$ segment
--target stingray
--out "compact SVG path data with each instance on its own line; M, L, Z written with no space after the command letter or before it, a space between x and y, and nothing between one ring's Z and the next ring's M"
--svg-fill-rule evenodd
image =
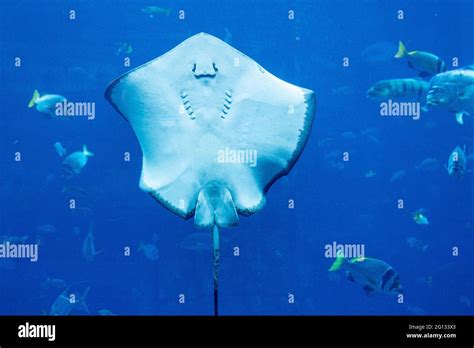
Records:
M140 188L148 193L167 209L185 219L194 217L194 226L212 231L214 270L214 314L218 315L218 291L219 235L221 229L236 226L239 222L239 214L249 216L261 210L265 204L265 196L269 188L279 177L288 174L301 154L308 139L315 111L315 97L312 91L288 83L271 74L256 62L220 39L205 33L201 33L191 37L161 56L124 74L112 82L106 90L105 97L130 124L138 138L143 154Z

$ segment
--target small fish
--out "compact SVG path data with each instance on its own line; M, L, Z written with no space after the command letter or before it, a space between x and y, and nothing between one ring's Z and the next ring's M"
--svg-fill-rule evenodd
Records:
M56 234L57 230L55 226L50 224L42 224L44 225L39 225L36 230L37 234L44 235Z
M340 253L328 271L335 271L341 269L341 268L346 270L346 276L348 280L362 285L364 291L367 296L370 296L377 292L380 293L391 294L402 294L402 288L398 273L387 263L381 260L370 258L360 257L347 260Z
M202 252L209 252L212 248L212 239L210 234L204 233L196 232L186 236L180 244L180 247L184 249L193 251L201 253Z
M389 182L392 183L402 180L406 175L406 171L402 169L397 171L391 176Z
M420 225L427 225L429 224L429 220L428 219L425 215L425 211L424 209L420 209L411 214L415 222Z
M67 283L64 280L60 279L52 278L48 277L45 281L43 281L40 285L43 290L47 290L51 288L62 289L66 288L67 287Z
M133 49L131 45L125 42L118 42L117 45L116 55L118 56L123 54L127 55L131 53L132 53Z
M341 133L341 137L346 140L355 140L357 137L355 133L351 131L346 131Z
M408 237L407 239L407 243L411 249L412 248L418 250L422 252L426 252L428 248L428 245L426 245L421 241L415 237Z
M60 95L47 94L42 96L41 97L38 91L39 90L35 90L33 96L28 105L29 109L35 106L38 111L48 114L52 117L56 117L56 104L66 102L66 98Z
M79 174L88 162L88 158L95 155L89 151L85 145L83 145L83 150L72 153L66 157L62 164L64 172L69 175Z
M372 177L376 176L376 172L375 172L371 170L369 170L369 171L365 173L365 178L372 178Z
M154 18L154 16L160 14L164 14L168 17L172 9L168 8L164 8L156 6L147 6L143 8L142 7L142 12L148 14L150 18Z
M471 299L467 296L463 295L459 297L459 302L467 307L471 307Z
M334 88L333 87L331 91L333 95L337 97L345 97L356 94L355 93L355 89L353 87L345 85L346 86L342 86Z
M68 195L68 196L76 198L83 198L87 196L87 191L84 189L80 187L76 186L69 186L65 185L64 187L63 185L61 192Z
M4 235L0 236L0 243L4 243L8 242L14 244L20 244L25 243L28 239L28 235L19 236L15 236Z
M103 310L98 310L98 314L102 316L116 316L118 315L114 313L109 310L105 309L101 309Z
M416 282L422 284L427 285L430 289L432 286L433 282L433 278L432 276L428 276L426 277L420 277L416 279Z
M363 61L370 64L387 62L393 59L393 52L397 49L397 45L393 42L381 41L370 45L363 50L361 54Z
M414 167L418 170L424 172L433 172L437 170L440 166L439 161L435 158L426 158L416 166Z
M447 169L449 176L455 176L459 178L463 177L466 171L467 159L465 153L465 145L463 150L460 146L456 146L456 147L449 156L448 163L445 167Z
M158 260L159 257L157 247L153 244L146 244L140 243L138 250L143 252L146 258L151 261L155 261Z
M414 51L408 52L404 44L400 40L398 51L395 55L395 58L406 58L408 62L408 66L413 69L417 71L421 77L426 77L435 75L446 71L446 65L444 61L437 56L431 53L422 51Z
M328 138L324 138L318 141L318 147L321 147L333 144L335 141L335 139L334 138L326 137Z
M65 156L66 154L66 150L60 142L55 142L53 146L57 154L61 157Z
M90 224L89 231L83 243L82 252L83 256L86 261L90 263L94 261L95 256L96 256L102 252L104 250L97 251L96 253L95 249L93 231L93 223L91 222Z
M70 287L66 288L57 298L52 305L50 312L50 316L65 316L69 315L72 310L76 308L84 310L87 314L89 311L85 299L89 292L90 287L87 288L82 296L69 292Z
M464 122L464 116L474 114L474 65L470 65L470 66L450 71L434 76L430 82L430 86L427 97L427 105L431 106L444 108L453 113L454 113L457 123L462 125Z
M407 311L413 315L418 315L425 316L427 314L425 310L420 307L416 306L412 306L408 305L407 307Z

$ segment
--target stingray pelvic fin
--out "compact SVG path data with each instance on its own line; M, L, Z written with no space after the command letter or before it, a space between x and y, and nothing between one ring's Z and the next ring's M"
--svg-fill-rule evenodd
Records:
M216 225L222 228L232 227L238 225L239 220L235 205L233 201L231 193L223 183L211 182L204 186L199 193L196 208L194 221L196 226L200 228L211 228Z

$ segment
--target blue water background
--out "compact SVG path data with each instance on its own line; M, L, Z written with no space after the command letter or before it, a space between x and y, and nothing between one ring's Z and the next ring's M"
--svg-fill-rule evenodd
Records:
M0 235L25 235L34 243L39 225L52 224L57 232L43 239L38 263L20 260L0 266L0 314L40 314L48 311L61 290L40 287L47 277L63 279L69 283L85 281L73 287L79 294L90 286L87 302L92 315L105 308L117 314L212 315L212 251L190 251L179 247L186 236L196 232L192 220L185 221L166 210L138 188L142 154L134 132L103 97L106 86L119 75L162 54L196 33L205 32L224 39L228 28L230 44L285 81L314 90L317 98L316 118L306 149L290 174L276 182L268 192L266 209L250 217L241 217L239 227L222 231L220 282L220 310L222 314L357 315L473 314L473 307L467 305L462 296L474 299L473 269L474 237L472 173L460 181L448 176L443 166L455 145L466 145L468 154L474 153L473 120L460 127L447 110L431 110L418 120L379 117L379 104L367 99L364 92L379 79L415 76L406 64L392 58L399 39L410 49L420 49L436 53L452 68L451 59L458 56L461 66L473 63L473 1L349 1L345 0L285 1L36 1L3 1L0 5L0 106ZM324 257L324 246L331 242L364 244L366 255L384 260L397 269L406 294L402 305L388 295L365 296L360 286L326 271L333 261ZM50 120L27 105L34 89L63 95L72 100L96 102L96 120ZM58 140L70 151L80 150L85 143L94 154L82 173L66 182L61 177L61 161L51 145ZM82 243L93 220L96 249L105 249L90 265L82 258ZM64 185L81 187L88 193L78 201L79 210L68 209L68 197L61 192ZM150 242L156 232L159 259L153 263L136 250L140 242ZM118 42L128 42L133 48L130 69L123 66L124 54L117 54ZM410 213L424 207L431 222L428 226L415 225ZM436 158L441 166L432 173L415 169L424 158ZM151 18L140 10L149 4L171 9L170 15L159 14ZM407 238L414 236L428 246L426 253L408 246ZM390 183L391 175L402 168L407 174L400 182ZM335 167L329 164L329 153L338 153ZM14 57L21 57L22 68L14 68ZM178 20L178 10L185 9L186 20ZM130 257L122 255L126 245L133 249ZM342 162L343 151L350 153L350 162ZM76 20L67 18L70 9L76 10ZM133 160L124 162L123 153L129 151ZM396 19L399 8L404 11L405 20ZM186 296L186 304L178 304L179 293ZM13 161L15 152L21 152L22 162ZM295 20L288 20L288 10L295 10ZM405 209L396 208L399 199L404 199ZM288 199L295 200L295 209L288 209ZM452 247L459 247L459 257L452 256ZM371 179L364 176L370 169L377 174ZM235 246L240 247L240 257L232 255ZM343 67L343 57L350 59L350 67ZM294 294L296 303L288 303L288 294ZM72 233L75 225L81 230L79 236ZM361 132L373 128L370 138ZM85 314L77 309L72 314Z

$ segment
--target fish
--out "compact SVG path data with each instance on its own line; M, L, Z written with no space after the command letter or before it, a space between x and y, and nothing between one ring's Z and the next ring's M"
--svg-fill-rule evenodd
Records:
M427 77L435 75L446 71L446 65L444 61L440 58L432 53L421 51L414 51L408 52L405 46L402 41L399 41L399 47L397 52L394 57L398 59L405 58L408 62L408 66L418 72L420 77Z
M25 243L28 239L29 238L28 235L19 236L9 235L4 235L0 236L0 244L8 243L15 244L20 244Z
M56 299L52 305L50 311L49 315L54 316L66 316L70 314L73 309L80 309L89 314L89 310L85 301L85 299L88 294L90 290L89 286L82 295L74 294L76 297L74 302L71 302L71 297L70 297L72 293L69 292L71 285L61 293Z
M67 288L67 282L61 279L55 278L46 277L48 278L40 284L40 285L43 290L47 290L51 288L61 289L66 288Z
M341 133L341 138L345 140L354 140L358 137L357 136L353 131L345 131Z
M116 316L118 315L114 313L109 310L105 309L101 309L103 310L98 310L98 314L100 314L102 316Z
M266 192L277 179L289 173L300 156L308 140L315 113L315 97L313 91L293 85L276 77L246 55L214 36L204 33L199 33L187 39L168 52L149 62L124 74L110 84L105 91L105 97L121 115L125 117L135 132L143 153L143 160L140 187L171 212L185 219L194 217L194 226L212 231L213 259L213 281L214 315L218 315L218 299L219 239L221 229L234 227L239 224L239 213L246 216L259 212L264 208ZM229 151L245 154L237 161L223 155ZM258 164L250 159L251 155L258 159Z
M128 55L133 52L133 49L131 45L125 42L120 42L115 46L117 46L116 55L118 56L124 54L124 55Z
M448 172L449 176L454 176L460 178L464 176L466 172L467 160L465 152L465 145L463 149L458 145L451 153L448 159L448 164L444 166Z
M365 178L371 178L377 175L376 174L374 171L370 170L369 171L365 173Z
M37 226L36 230L37 234L44 235L48 235L55 234L57 231L56 227L54 225L48 224L43 224L38 226Z
M402 180L406 175L406 171L402 169L397 171L396 171L390 178L389 182L392 183Z
M459 302L467 307L471 308L471 300L468 296L462 295L459 298Z
M35 90L31 99L28 105L29 108L35 107L38 111L47 114L51 117L56 117L56 106L58 103L60 104L66 101L66 98L60 95L50 94L46 94L41 97L38 91L39 90Z
M347 260L340 252L329 270L330 272L342 269L346 269L346 276L348 280L363 286L363 290L367 296L371 296L376 293L380 293L392 295L399 294L403 294L403 292L398 273L386 262L378 259L362 257Z
M96 251L95 249L93 231L93 223L91 222L89 227L89 231L83 243L82 252L82 254L86 262L90 263L94 261L95 256L96 256L102 252L104 250Z
M157 6L147 6L141 9L143 13L148 14L150 18L154 18L155 15L162 14L169 16L171 9L169 8L165 8Z
M381 41L372 44L366 47L361 53L361 57L364 62L372 64L377 63L382 63L389 62L393 57L393 53L397 48L396 43L387 41Z
M426 252L428 248L428 245L426 245L421 241L415 237L408 237L407 239L407 243L411 249L412 248L423 252Z
M418 224L421 225L428 225L429 223L429 221L425 214L425 209L420 209L412 213L413 220Z
M428 107L437 107L446 109L455 115L456 121L459 125L464 125L464 116L469 116L474 114L474 64L466 67L450 71L434 76L431 80L429 90L427 96L427 103Z
M427 158L423 160L419 163L419 164L415 166L415 170L416 169L423 172L433 172L437 170L440 166L439 161L435 158Z
M199 253L211 251L212 250L211 243L211 235L206 233L202 233L196 232L198 233L193 233L188 235L184 238L180 244L180 247L186 250L189 250L199 252Z
M88 194L86 190L80 187L76 186L72 186L64 185L61 190L61 193L67 194L68 196L76 198L83 198L87 196Z
M426 316L427 314L425 310L421 308L422 307L408 305L407 307L407 311L412 315L415 315Z
M140 243L138 250L144 253L145 257L149 260L151 261L155 261L159 259L159 256L157 248L155 244L149 243L148 244Z
M73 229L73 235L77 236L80 235L80 228L78 226L74 226Z
M424 103L429 87L429 83L423 80L415 78L407 78L403 79L391 79L379 81L367 91L367 97L376 100L386 100L388 99L401 100L399 99L416 101ZM424 104L422 108L425 108Z
M64 160L62 164L62 167L66 175L70 175L79 174L88 162L88 158L95 155L89 151L85 145L83 145L83 150L74 152L68 155Z
M60 142L55 142L53 146L56 152L60 157L64 157L65 156L67 152L66 150Z
M324 147L329 146L335 143L335 139L331 137L327 137L318 141L318 147Z

